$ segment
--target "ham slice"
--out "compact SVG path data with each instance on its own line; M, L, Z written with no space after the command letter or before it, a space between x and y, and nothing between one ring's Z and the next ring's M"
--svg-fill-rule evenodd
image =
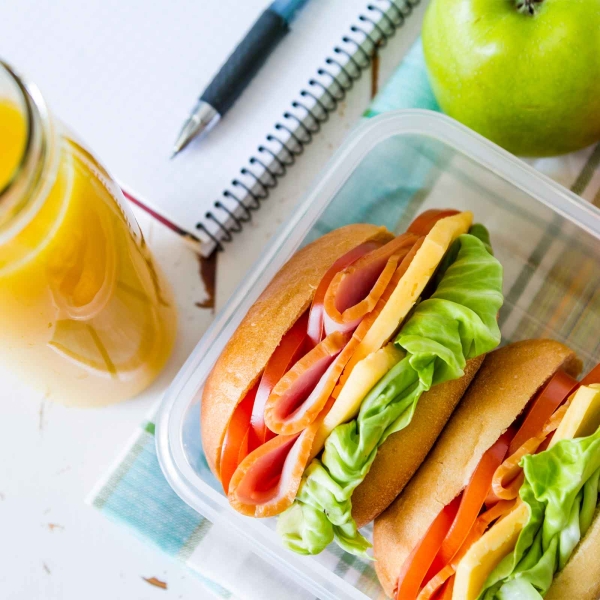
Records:
M310 453L314 437L322 421L322 415L314 423L300 433L289 436L277 436L259 447L246 457L239 466L230 482L228 498L233 508L245 515L259 518L278 515L291 506L298 490L302 476L310 459ZM332 404L331 399L323 411L323 416L329 410Z
M417 240L417 235L410 233L406 233L397 237L383 246L363 256L346 268L335 275L330 284L325 295L324 304L324 322L326 334L335 331L353 331L364 317L375 307L391 280L398 265L410 250Z
M317 345L324 337L323 321L324 317L324 308L323 304L326 292L331 282L336 274L347 267L366 254L382 246L380 242L367 242L356 247L336 261L323 277L317 288L311 305L307 330L307 335L313 347Z
M343 351L352 337L351 333L334 332L328 336L293 366L276 385L270 395L265 406L264 419L269 429L281 435L292 435L301 431L316 419L323 409L350 355L349 351Z
M408 227L407 232L413 233L422 236L426 236L437 222L438 221L444 218L458 214L460 211L453 209L430 209L417 216Z

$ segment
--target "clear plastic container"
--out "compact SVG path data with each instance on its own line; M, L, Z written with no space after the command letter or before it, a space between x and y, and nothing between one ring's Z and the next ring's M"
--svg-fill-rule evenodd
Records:
M473 210L476 222L485 223L491 234L493 247L505 270L505 304L500 315L504 343L530 337L553 337L572 346L588 366L598 360L600 321L600 220L600 211L500 148L448 118L428 111L412 110L386 114L364 123L352 134L324 170L312 190L283 226L195 349L166 393L157 422L157 446L160 463L170 484L185 502L214 522L224 523L235 535L246 539L257 553L321 599L360 599L384 597L382 591L370 585L370 577L363 575L372 566L352 557L353 569L364 573L348 581L335 572L340 560L340 550L332 547L316 557L302 557L283 549L274 530L274 519L262 520L243 517L230 508L218 482L210 472L203 457L199 429L199 399L204 380L235 328L272 277L298 247L330 229L351 222L374 222L402 232L416 213L434 206ZM549 311L546 299L556 298L561 310Z

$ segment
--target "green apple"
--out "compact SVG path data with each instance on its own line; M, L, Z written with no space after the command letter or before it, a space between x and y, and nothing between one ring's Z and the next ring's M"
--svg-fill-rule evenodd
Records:
M524 156L550 156L580 149L600 139L600 0L432 0L425 17L422 35L427 69L434 93L443 111L512 152Z

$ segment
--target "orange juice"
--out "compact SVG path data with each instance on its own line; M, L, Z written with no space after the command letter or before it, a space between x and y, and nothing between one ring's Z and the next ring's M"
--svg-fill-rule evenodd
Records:
M176 328L176 315L173 298L147 247L141 231L126 209L120 192L108 174L85 149L64 132L54 136L53 151L48 153L45 170L34 197L26 198L22 208L0 228L0 360L58 402L83 405L103 405L129 398L148 386L163 366L172 350ZM0 210L2 206L2 190L10 185L25 150L29 127L22 112L12 102L0 99Z

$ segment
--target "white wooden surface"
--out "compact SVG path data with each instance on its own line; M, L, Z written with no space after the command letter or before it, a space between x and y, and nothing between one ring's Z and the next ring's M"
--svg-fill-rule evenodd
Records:
M205 301L206 293L199 274L198 257L177 236L138 212L138 217L151 247L175 289L180 316L179 335L174 355L156 383L140 397L120 405L98 410L69 409L48 402L38 393L0 369L0 598L14 600L95 600L196 599L213 597L192 574L106 519L84 503L84 499L99 478L111 465L134 430L157 401L212 319L212 310L198 308L195 303ZM252 224L218 257L216 305L218 309L226 300L266 243L308 188L311 181L359 117L368 102L371 89L370 77L367 73L323 131L274 192ZM382 55L379 78L384 79L416 37L422 12L422 7ZM143 580L153 576L167 583L167 590L155 588Z

